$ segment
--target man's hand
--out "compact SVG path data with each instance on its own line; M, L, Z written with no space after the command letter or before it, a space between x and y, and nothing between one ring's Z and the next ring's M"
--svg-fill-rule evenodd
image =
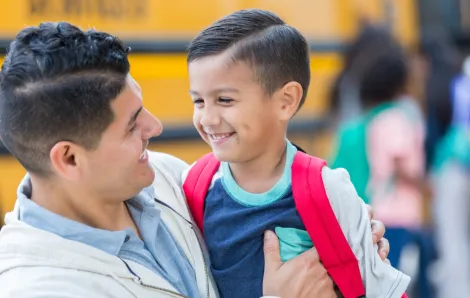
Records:
M306 297L313 298L335 298L337 297L333 287L333 283L326 270L320 262L318 253L315 248L309 250L289 261L285 263L281 262L280 253L279 240L273 231L267 231L265 234L264 246L265 262L265 267L263 283L263 296L270 296L296 298L302 298Z
M390 264L390 261L387 259L390 249L389 241L385 238L384 239L385 230L385 226L382 222L375 220L373 220L373 211L371 206L370 205L366 205L368 210L370 220L371 220L372 229L372 233L373 245L378 244L378 252L381 258L381 259Z

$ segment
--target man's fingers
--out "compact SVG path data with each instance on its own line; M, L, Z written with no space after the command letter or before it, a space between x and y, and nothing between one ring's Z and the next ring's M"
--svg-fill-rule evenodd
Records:
M378 251L380 256L382 260L385 260L387 257L390 251L390 246L389 241L385 238L383 238L379 241L378 246Z
M280 256L280 250L279 241L276 235L273 231L266 231L264 237L264 245L265 267L265 274L268 272L275 272L280 268L283 263Z
M366 204L367 212L368 210L369 219L372 220L373 218L373 214L374 216L373 211L373 210L371 206L372 205Z
M317 263L321 262L320 261L319 255L315 247L313 247L313 248L306 251L301 254L288 262L294 261L297 262L301 262L303 266L314 267Z
M372 234L373 244L377 244L377 242L383 238L385 233L385 226L382 222L374 220L371 221Z

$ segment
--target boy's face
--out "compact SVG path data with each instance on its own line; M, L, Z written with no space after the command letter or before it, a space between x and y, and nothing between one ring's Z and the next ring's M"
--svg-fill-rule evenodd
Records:
M220 54L199 59L189 63L190 94L194 103L193 123L201 136L212 148L214 153L219 160L237 163L247 162L256 158L270 149L279 150L274 146L285 138L286 122L281 112L282 107L280 96L275 92L271 97L255 79L253 71L247 63L241 62L235 62L231 59L230 52L226 51Z

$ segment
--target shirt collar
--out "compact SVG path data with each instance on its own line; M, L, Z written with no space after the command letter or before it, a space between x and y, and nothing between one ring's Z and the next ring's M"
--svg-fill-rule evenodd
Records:
M135 234L130 228L118 231L112 231L95 228L67 218L52 212L40 206L30 199L32 191L32 185L28 174L23 180L19 186L17 194L19 205L19 219L24 222L36 228L50 232L69 240L76 241L83 243L104 251L112 255L117 256L123 245L128 238ZM160 220L160 211L156 207L153 194L153 188L150 187L145 189L135 197L127 201L130 210L134 220L138 220L136 217L138 213L143 211L148 208L154 213L158 215L156 225Z

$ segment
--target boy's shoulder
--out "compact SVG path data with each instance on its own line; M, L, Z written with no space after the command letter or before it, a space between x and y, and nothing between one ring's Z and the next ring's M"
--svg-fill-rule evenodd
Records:
M327 196L331 203L339 203L343 201L352 201L351 198L358 198L357 193L351 181L349 173L346 169L342 168L332 168L327 165L322 167L321 174L322 180ZM319 158L312 155L306 154L309 156L315 158Z
M182 170L181 179L181 180L183 184L186 180L191 170L200 159L198 159L187 167L183 172ZM213 186L215 181L223 176L222 163L223 162L221 162L217 171L212 178L212 181L210 185L209 190Z
M336 209L335 206L344 205L358 204L358 200L361 200L358 195L351 181L350 176L347 170L343 168L339 168L333 169L325 165L322 170L322 175L323 183L327 196L329 200L332 205L333 209ZM340 207L344 208L345 206Z

